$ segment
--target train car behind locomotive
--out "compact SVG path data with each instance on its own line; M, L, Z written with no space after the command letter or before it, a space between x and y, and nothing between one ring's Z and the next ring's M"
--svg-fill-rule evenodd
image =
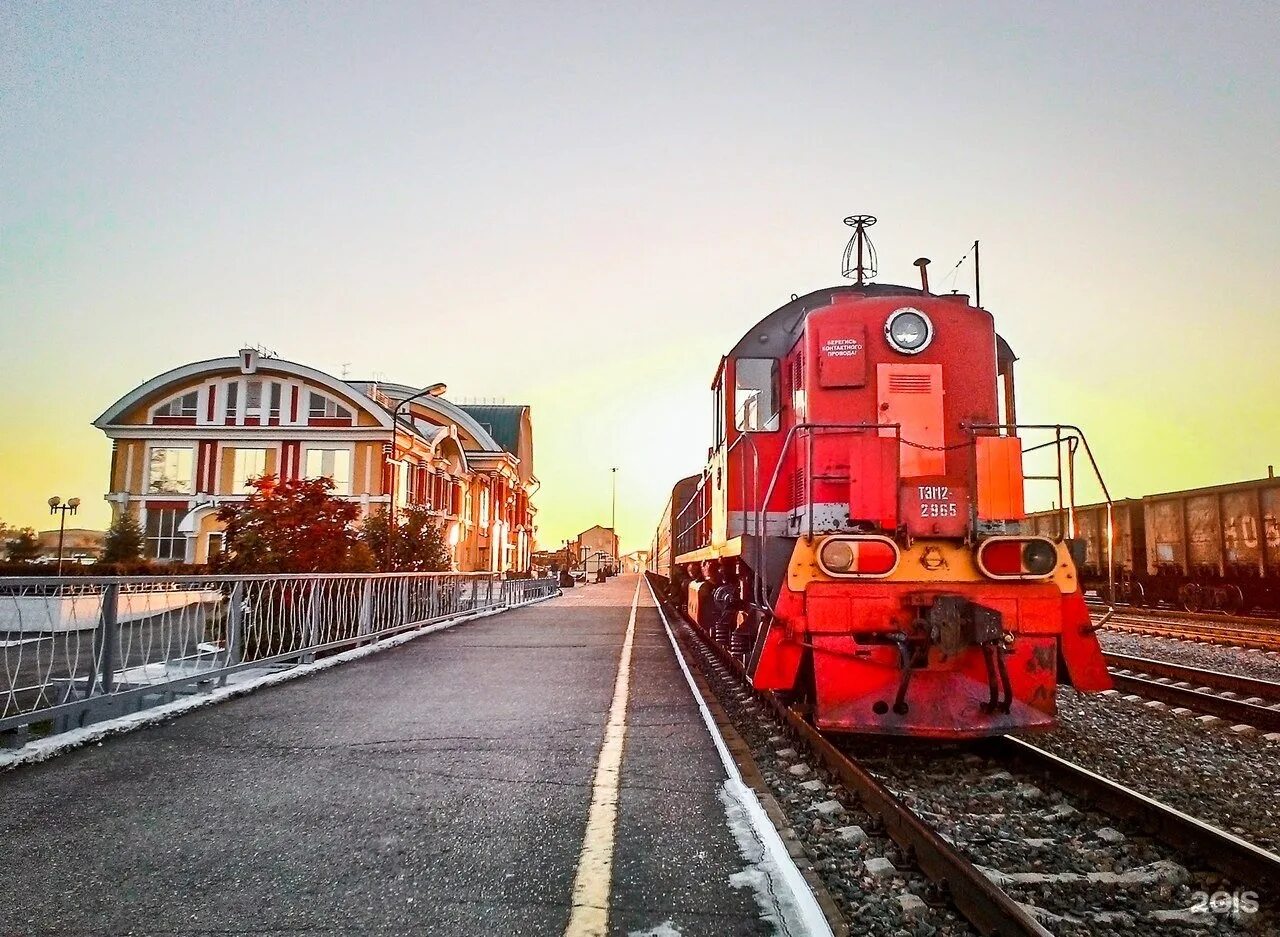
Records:
M713 382L714 416L711 454L690 498L687 478L663 520L677 546L670 561L670 588L688 616L743 659L757 688L785 691L809 701L818 727L851 732L966 737L1053 725L1057 682L1064 677L1083 690L1110 686L1066 539L1024 534L1023 445L1016 423L1012 350L995 332L993 316L961 295L929 293L924 264L921 288L869 283L868 216L855 216L844 271L856 282L794 298L756 324L719 363ZM1052 426L1057 445L1083 443L1078 429Z
M1280 481L1271 472L1268 477L1224 485L1157 494L1114 502L1114 567L1117 575L1113 594L1107 585L1108 542L1105 523L1106 505L1084 505L1069 512L1061 510L1031 514L1028 525L1037 532L1073 527L1088 546L1081 572L1085 588L1096 591L1102 597L1137 605L1167 603L1192 611L1242 612L1255 609L1280 614Z

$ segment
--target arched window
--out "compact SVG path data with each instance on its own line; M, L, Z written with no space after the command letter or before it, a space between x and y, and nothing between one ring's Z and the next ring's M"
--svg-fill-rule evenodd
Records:
M181 395L175 397L155 409L154 417L167 422L173 420L193 421L197 418L198 406L198 390L192 390Z
M352 417L352 412L344 406L320 393L313 391L309 393L308 414L309 420L343 420L350 421Z

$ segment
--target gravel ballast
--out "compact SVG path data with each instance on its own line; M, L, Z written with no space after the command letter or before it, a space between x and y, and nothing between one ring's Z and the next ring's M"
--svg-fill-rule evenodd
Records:
M1224 723L1202 725L1193 715L1152 708L1119 696L1085 695L1066 688L1059 692L1059 728L1027 739L1032 743L1272 851L1280 851L1280 745L1258 734L1236 734Z
M934 884L920 872L870 816L862 811L835 778L797 746L771 708L754 697L685 624L672 621L690 664L705 677L723 711L752 752L761 776L786 816L790 828L782 835L801 849L850 926L850 934L890 937L969 937L976 934Z
M1191 933L1248 934L1270 925L1260 914L1219 914L1195 910L1202 895L1231 894L1248 887L1224 880L1218 873L1186 864L1186 859L1150 839L1143 831L1091 809L1088 804L1054 789L1048 781L957 746L850 739L843 746L899 795L918 815L949 839L995 882L1059 937L1084 937L1096 934L1150 935L1165 937Z
M1177 664L1256 678L1280 683L1280 653L1182 640L1124 633L1104 629L1098 635L1104 652L1162 660Z

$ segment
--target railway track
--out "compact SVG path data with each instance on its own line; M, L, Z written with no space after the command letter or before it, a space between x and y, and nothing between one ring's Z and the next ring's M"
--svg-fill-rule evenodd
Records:
M1107 653L1105 657L1117 690L1226 719L1234 724L1250 725L1267 732L1280 731L1280 683L1141 657Z
M1256 649L1266 651L1280 651L1280 622L1273 619L1197 615L1190 613L1161 612L1139 613L1121 611L1108 614L1098 606L1090 606L1095 619L1105 629L1144 635Z
M1220 899L1255 901L1280 895L1280 857L1139 793L1016 739L994 739L966 748L930 745L925 768L903 767L901 750L868 755L857 744L829 738L812 726L801 709L790 707L774 694L760 695L795 738L858 802L930 879L939 884L980 934L1059 935L1125 931L1148 934L1185 934L1187 926L1219 926L1218 934L1236 929L1210 901ZM738 661L697 628L673 613L684 646L742 689L746 675ZM986 792L1004 810L970 824L966 807L947 798ZM1138 841L1110 827L1087 832L1087 810L1099 811L1140 834ZM1042 823L1044 835L1009 835L1015 810L1019 819ZM1166 857L1152 859L1147 837L1193 863L1195 871ZM1257 913L1238 921L1241 932L1258 926ZM1035 781L1053 788L1048 794Z

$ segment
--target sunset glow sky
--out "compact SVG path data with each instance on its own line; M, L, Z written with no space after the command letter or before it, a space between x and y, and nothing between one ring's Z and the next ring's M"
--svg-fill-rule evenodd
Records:
M451 399L496 398L533 405L541 542L548 547L609 516L609 466L618 466L618 523L625 550L646 545L672 481L700 468L709 438L709 383L719 357L756 321L794 294L838 283L844 214L875 213L882 282L918 283L912 259L930 256L935 290L975 237L983 241L983 300L1019 357L1021 419L1080 423L1089 434L1116 496L1255 478L1280 461L1280 71L1280 18L1273 3L879 4L844 2L781 4L4 4L0 12L0 520L46 528L48 495L83 498L80 526L105 527L109 443L89 422L125 391L166 369L256 343L321 370L419 385L446 381ZM967 264L954 285L972 288Z

